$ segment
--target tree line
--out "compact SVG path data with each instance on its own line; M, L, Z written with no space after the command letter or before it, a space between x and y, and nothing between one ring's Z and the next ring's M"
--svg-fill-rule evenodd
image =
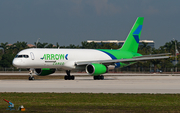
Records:
M0 44L0 67L4 68L7 67L13 67L12 65L12 61L16 54L19 52L24 49L31 48L32 47L29 47L28 48L27 42L21 42L17 41L16 43L12 44L8 44L8 42ZM45 43L38 42L37 45L38 48L68 48L87 49L118 49L122 47L118 44L114 43L105 43L101 42L100 44L98 43L91 42L91 44L85 41L80 43L82 44L80 45L75 45L71 44L68 46L60 46L57 42L56 45ZM141 44L138 49L138 53L142 54L143 55L157 54L164 53L170 53L173 55L175 55L175 43L176 41L177 46L177 50L180 50L180 42L177 42L177 40L173 41L172 39L170 42L165 43L165 45L159 47L158 49L152 48L146 43L142 42L142 46ZM148 68L153 67L154 71L157 69L160 69L164 71L168 68L180 67L180 63L178 61L178 64L173 66L172 61L176 60L175 59L175 57L172 57L168 59L154 60L147 61L146 63L142 62L138 62L135 64L130 66L130 67L139 68ZM37 46L33 46L32 48L34 48ZM36 45L36 41L34 44ZM177 59L179 60L179 56Z

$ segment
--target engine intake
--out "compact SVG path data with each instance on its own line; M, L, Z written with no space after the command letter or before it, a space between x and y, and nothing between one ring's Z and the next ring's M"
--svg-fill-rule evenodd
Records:
M93 64L88 64L86 67L86 72L91 75L95 76L106 73L108 69L107 68L105 65L101 64L91 63Z

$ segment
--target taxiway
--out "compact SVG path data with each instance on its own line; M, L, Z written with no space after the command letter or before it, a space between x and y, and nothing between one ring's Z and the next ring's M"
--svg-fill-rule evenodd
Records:
M34 92L45 92L66 93L155 93L153 94L160 93L162 94L167 93L171 94L175 93L179 93L180 95L180 76L105 76L105 80L93 80L91 76L83 77L79 76L74 80L65 80L61 79L45 80L36 80L32 81L26 80L0 80L0 92L25 92L29 93Z

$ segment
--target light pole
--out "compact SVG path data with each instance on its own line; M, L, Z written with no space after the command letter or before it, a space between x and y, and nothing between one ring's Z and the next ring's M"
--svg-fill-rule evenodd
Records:
M36 47L37 49L37 44L40 39L39 37L36 42Z
M175 66L176 64L177 65L177 48L175 39L173 37L173 39L175 43ZM176 73L177 71L177 66L176 66L175 70Z

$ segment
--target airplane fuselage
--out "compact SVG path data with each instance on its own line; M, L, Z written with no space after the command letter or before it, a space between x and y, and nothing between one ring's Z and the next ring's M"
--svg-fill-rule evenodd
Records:
M29 49L26 49L18 53L16 57L15 57L13 61L13 65L19 68L58 68L67 69L69 70L82 68L82 66L75 66L76 62L89 61L111 60L119 59L130 58L137 56L141 56L141 54L129 52L126 51L126 52L118 50L99 49L50 49L44 48L42 49L33 48ZM115 67L119 67L123 65L123 64L118 63L120 64Z

